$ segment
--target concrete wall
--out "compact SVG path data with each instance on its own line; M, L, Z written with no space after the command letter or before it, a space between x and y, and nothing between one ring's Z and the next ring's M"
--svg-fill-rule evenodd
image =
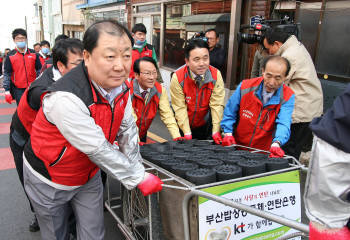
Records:
M60 34L62 34L62 25L61 4L61 0L43 0L43 6L42 11L43 15L44 35L44 39L48 41L53 45L55 37Z
M84 3L84 0L62 0L62 20L63 24L78 25L82 25L83 23L83 16L81 12L81 10L76 9L76 6Z

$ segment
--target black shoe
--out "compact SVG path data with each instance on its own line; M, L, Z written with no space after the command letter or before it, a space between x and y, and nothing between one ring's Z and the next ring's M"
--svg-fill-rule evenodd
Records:
M40 229L36 216L34 216L34 218L32 220L31 224L29 226L29 231L32 232L36 232L40 230Z

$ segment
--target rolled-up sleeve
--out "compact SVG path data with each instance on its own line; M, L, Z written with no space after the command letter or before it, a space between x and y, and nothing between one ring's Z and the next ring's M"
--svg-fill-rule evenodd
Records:
M80 151L86 154L90 160L111 176L121 181L126 188L130 189L138 185L142 180L144 176L144 168L141 162L141 157L138 150L137 139L137 131L133 117L131 113L131 104L129 99L118 135L118 140L121 151L116 150L108 141L105 137L101 127L96 124L94 119L90 116L90 112L84 103L78 97L71 93L65 92L55 92L46 95L43 101L43 110L47 120L54 124L69 143Z
M288 101L287 101L282 104L276 120L276 130L275 135L273 141L279 141L281 145L283 145L289 140L290 134L290 129L292 121L292 115L294 108L295 99L295 95L293 94Z
M188 116L187 110L187 106L185 100L185 96L182 88L178 81L176 73L172 76L170 87L171 103L175 113L175 117L177 121L178 125L185 135L186 134L190 134L191 132Z
M212 133L215 133L220 131L220 123L222 119L223 116L224 104L225 95L224 84L220 71L218 71L216 83L211 96L210 99L209 106L211 111L213 130L212 128Z
M240 95L241 89L241 84L239 84L235 91L228 101L224 110L223 118L221 122L221 127L224 133L233 133L234 129L233 128L234 124L237 122L239 107L240 107L241 93Z
M161 119L166 126L172 137L173 138L177 138L181 136L179 130L178 126L175 119L174 114L171 108L170 107L168 96L168 94L165 88L163 86L162 89L162 93L160 97L159 104L159 114Z

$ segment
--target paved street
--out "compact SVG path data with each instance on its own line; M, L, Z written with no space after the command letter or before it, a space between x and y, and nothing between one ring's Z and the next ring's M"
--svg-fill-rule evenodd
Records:
M32 233L27 229L32 218L32 214L30 211L28 200L26 198L18 177L9 145L9 128L12 116L16 108L15 102L10 105L4 101L4 91L3 88L0 92L0 193L0 223L1 221L0 230L0 239L13 240L11 239L22 240L37 240L41 239L40 232ZM105 239L124 239L117 228L116 223L109 212L105 211L105 215L106 235ZM116 193L118 189L113 187L113 193ZM118 186L118 184L114 182L114 186Z

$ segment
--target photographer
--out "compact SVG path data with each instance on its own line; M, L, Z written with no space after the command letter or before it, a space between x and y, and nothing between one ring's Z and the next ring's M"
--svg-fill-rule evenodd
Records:
M219 41L219 36L216 30L214 29L208 29L205 34L209 47L210 61L210 65L220 70L221 74L224 75L226 74L225 67L226 69L225 62L226 58L226 54L224 50L218 45Z
M256 78L262 76L262 65L264 61L264 60L268 55L268 54L266 50L263 46L259 44L259 45L255 53L254 57L253 64L251 72L251 78Z
M312 135L308 126L313 118L321 116L323 109L323 97L321 85L319 80L313 63L309 53L301 42L293 35L286 32L282 25L266 30L265 34L265 38L263 42L264 46L270 55L278 55L286 58L291 64L291 68L286 80L285 84L293 90L295 94L295 108L292 116L291 135L289 140L284 147L286 154L291 155L298 159L304 145L308 145L308 141L312 139Z

